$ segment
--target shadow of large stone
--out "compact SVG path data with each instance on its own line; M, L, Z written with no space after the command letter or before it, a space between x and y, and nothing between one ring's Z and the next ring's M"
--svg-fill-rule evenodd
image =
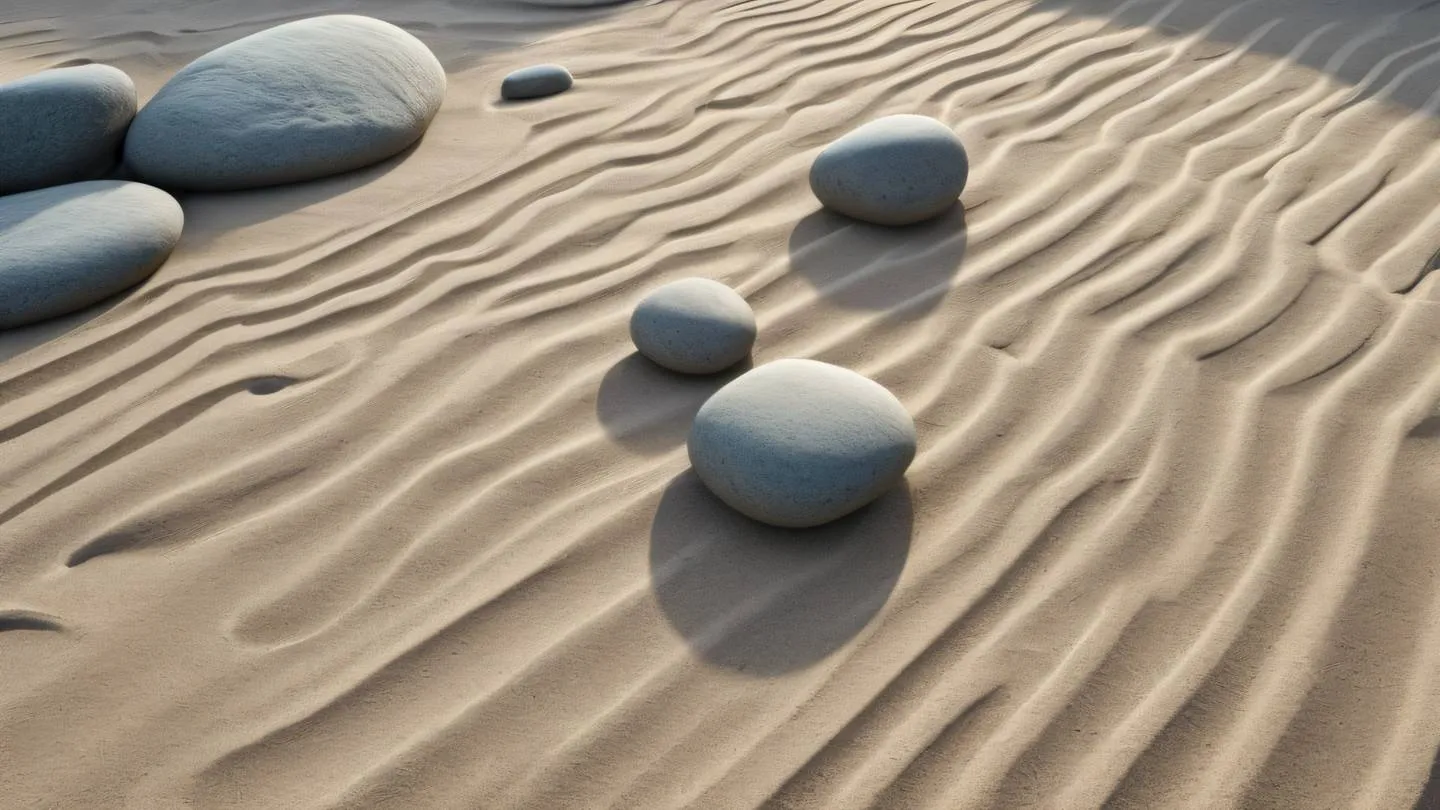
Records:
M717 666L758 676L776 676L816 664L854 638L880 611L896 585L909 553L913 520L911 497L904 484L857 512L824 526L803 530L781 529L757 523L728 508L708 491L693 472L686 472L667 485L652 525L650 556L651 585L664 616L701 658Z
M964 260L967 238L964 208L958 203L945 214L923 223L899 227L871 225L822 209L802 219L792 231L788 245L791 267L831 302L847 309L887 311L898 317L919 317L939 305Z
M753 363L748 359L725 371L712 375L687 375L664 369L636 352L616 363L603 377L596 398L597 417L608 436L631 451L644 455L664 454L685 443L695 415L707 399L727 383L750 369Z

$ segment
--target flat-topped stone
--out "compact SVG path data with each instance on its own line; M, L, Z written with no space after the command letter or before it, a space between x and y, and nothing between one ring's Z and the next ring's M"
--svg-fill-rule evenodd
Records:
M968 156L958 136L946 124L925 116L903 114L883 117L856 128L827 146L814 160L809 177L812 192L827 209L873 224L896 226L917 223L937 216L954 206L968 180Z
M127 73L107 65L91 64L47 70L0 85L0 195L25 191L102 177L117 163L123 138L137 110L136 88Z
M13 328L83 309L137 284L152 274L167 258L180 238L184 214L176 201L165 192L144 184L119 181L88 181L0 197L0 328Z
M901 403L884 387L848 369L812 360L787 358L755 368L720 389L701 407L694 420L687 447L694 472L720 500L755 520L780 527L803 528L830 522L863 507L900 482L915 455L917 444L913 421Z
M204 55L178 72L136 116L125 146L125 160L139 178L165 187L195 190L231 190L310 180L368 166L403 151L419 139L441 107L447 85L444 70L430 50L416 38L392 24L359 15L329 15L286 23L232 42Z
M501 86L501 97L507 100L523 100L551 96L565 91L573 87L573 77L565 67L552 64L542 64L519 69L507 75L503 80Z

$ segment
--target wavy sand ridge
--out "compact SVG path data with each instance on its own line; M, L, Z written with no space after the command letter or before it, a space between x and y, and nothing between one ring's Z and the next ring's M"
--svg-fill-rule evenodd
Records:
M619 9L532 47L466 62L466 38L487 41L486 12L417 5L418 34L450 43L451 97L427 139L402 161L309 187L187 199L187 238L147 285L78 331L0 362L0 763L0 803L63 807L1157 807L1412 807L1425 786L1440 736L1440 495L1440 309L1435 302L1440 95L1415 92L1439 83L1440 13L1432 4L1297 16L1282 2L1112 2L1105 12L1013 0L700 2ZM724 279L753 301L762 328L756 361L805 355L855 368L889 386L916 415L922 447L905 489L801 542L729 514L687 474L683 444L690 416L723 380L681 380L628 356L627 309L646 289L689 274ZM894 111L932 114L957 126L975 161L963 212L901 232L870 228L818 212L803 179L815 151L859 122ZM0 27L10 72L41 56L149 55L149 90L197 47L181 32L132 26L89 48L86 23L54 20ZM578 75L576 90L536 105L490 102L508 68L560 61ZM184 27L240 33L294 11L228 11ZM520 28L561 12L504 6Z

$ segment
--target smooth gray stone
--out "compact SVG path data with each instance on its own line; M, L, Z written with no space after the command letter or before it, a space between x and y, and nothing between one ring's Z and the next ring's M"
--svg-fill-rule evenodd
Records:
M115 166L126 131L136 113L137 100L134 82L122 70L106 65L92 64L48 70L0 85L0 195L99 178Z
M180 205L168 194L149 185L119 181L89 181L26 192L0 198L0 328L17 327L82 309L130 287L150 276L166 259L182 235L183 215Z
M502 81L501 90L501 97L508 100L519 100L537 98L558 94L571 88L573 84L573 77L565 67L552 64L542 64L519 69L507 75Z
M858 127L827 146L813 162L809 178L812 191L826 208L865 222L893 226L913 224L940 215L956 203L968 179L968 157L959 137L944 123L925 116L904 114L884 117Z
M125 160L140 179L166 187L209 191L242 189L310 180L361 168L400 153L419 139L441 107L447 80L441 64L422 42L390 23L357 15L329 15L282 24L229 43L197 59L177 73L136 116L125 145Z
M689 457L696 474L715 495L737 511L763 523L798 529L827 523L863 507L900 482L917 451L914 423L901 403L884 387L850 370L813 360L787 359L765 364L739 377L712 396L696 414L688 442Z
M757 324L752 310L744 298L724 284L705 278L687 278L664 285L651 292L634 309L630 322L630 335L639 352L661 366L674 371L692 374L712 374L733 366L749 355L757 334Z

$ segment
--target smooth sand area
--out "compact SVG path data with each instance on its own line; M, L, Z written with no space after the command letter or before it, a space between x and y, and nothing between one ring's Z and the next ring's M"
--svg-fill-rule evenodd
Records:
M224 43L277 23L330 11L370 14L404 27L432 48L450 75L445 105L420 144L379 166L301 186L181 197L186 231L172 258L138 289L64 321L0 333L0 808L617 808L1057 808L1437 808L1429 778L1440 739L1440 280L1440 5L1413 0L673 0L660 2L12 0L0 14L0 81L90 59L132 75L142 102L186 62ZM754 363L804 356L851 368L891 389L916 420L920 451L903 485L860 513L804 535L749 524L704 491L685 459L689 419L725 378L682 378L633 356L629 308L655 286L692 275L722 280L747 298L759 321ZM863 122L896 112L930 115L955 127L972 161L962 208L918 227L885 230L821 212L806 179L818 150ZM575 87L551 99L500 102L504 75L543 62L566 66Z

